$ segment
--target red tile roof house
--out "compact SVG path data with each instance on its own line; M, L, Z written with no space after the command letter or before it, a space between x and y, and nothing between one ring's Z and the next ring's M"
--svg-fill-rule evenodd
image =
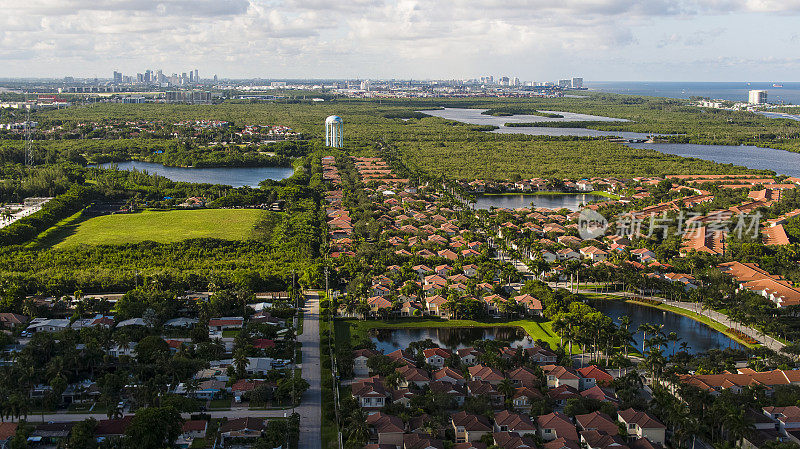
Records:
M467 396L467 389L462 385L441 381L434 381L430 383L430 388L432 392L444 394L453 400L459 407L463 405Z
M211 331L222 332L223 330L234 329L240 329L243 327L244 317L221 317L219 318L214 318L210 319L208 324L210 333Z
M15 435L18 427L18 423L4 422L0 422L0 447L6 447L6 443L12 439Z
M525 294L523 295L516 296L512 298L519 304L522 305L526 315L541 316L543 312L543 307L541 301L529 294Z
M208 421L202 420L188 420L183 423L182 428L182 433L181 438L186 440L190 439L199 438L204 438L206 435Z
M557 361L557 357L556 353L548 349L537 346L532 347L524 349L527 353L531 360L539 364L553 364Z
M540 387L541 381L532 370L526 367L519 367L507 373L509 378L515 387L524 387L535 388Z
M582 447L579 442L578 442L561 437L546 443L543 446L544 449L582 449Z
M580 431L580 440L584 447L589 449L624 448L628 447L625 440L618 435L612 435L594 430Z
M447 382L455 384L463 385L465 382L464 376L457 371L449 367L445 367L433 373L432 378L433 380Z
M614 392L610 389L603 387L595 386L579 393L583 398L588 398L606 402L617 403L619 402L619 400Z
M468 370L471 379L474 380L484 381L496 386L504 380L502 372L494 368L479 364L474 366L469 367Z
M507 410L503 410L494 415L494 431L497 432L506 432L504 431L516 432L521 435L531 434L535 434L537 428L527 415L514 413Z
M478 361L478 356L482 353L471 346L467 348L463 348L456 351L463 364L469 366L475 365Z
M538 390L525 387L515 388L514 394L512 397L512 403L514 408L521 411L528 411L533 402L534 401L543 397L542 393Z
M402 449L444 449L444 443L439 439L434 438L430 435L421 433L411 433L403 435L403 444Z
M482 381L470 381L466 384L468 393L472 397L477 397L484 396L488 397L492 406L496 408L503 408L505 401L505 396L496 389L496 386L488 382Z
M367 365L367 361L372 357L378 354L378 353L370 349L360 349L353 352L353 372L354 376L359 377L366 377L370 375L369 369Z
M465 411L461 411L451 415L451 421L455 434L455 442L460 443L470 441L479 441L483 435L489 434L492 430L492 426L488 418L482 415L469 414Z
M101 438L120 436L124 435L126 430L130 425L133 419L133 415L129 415L118 419L99 420L95 432L95 436Z
M367 417L366 422L371 429L371 440L380 444L390 444L396 447L403 445L404 424L401 418L394 416L385 414L381 412L376 412Z
M265 422L262 418L247 417L241 418L232 419L224 423L220 427L220 442L223 446L225 443L225 439L236 438L256 439L261 437L264 429L265 429Z
M383 384L383 379L379 376L375 376L365 379L358 379L351 385L352 393L359 406L367 410L378 410L384 406L389 395Z
M578 428L583 431L588 430L594 430L611 435L617 435L619 432L617 421L612 420L607 414L597 411L588 414L578 415L575 416L575 420Z
M542 367L545 373L545 377L548 389L566 385L570 386L576 390L579 390L580 386L580 377L575 370L557 365L546 365Z
M789 431L794 431L800 429L800 407L794 406L781 407L767 406L762 409L764 414L770 418L777 421L780 431L784 434Z
M12 328L26 324L28 320L28 317L20 314L12 313L6 312L8 313L0 313L0 328Z
M563 385L550 389L545 393L551 400L555 402L557 407L564 407L569 399L578 398L580 397L578 390L568 385Z
M403 379L400 383L400 386L404 387L408 387L412 384L420 388L429 385L430 379L427 372L412 365L403 365L395 370L402 375Z
M537 427L541 438L546 441L550 441L559 438L566 438L567 440L578 441L578 435L575 427L570 420L568 416L558 412L554 412L546 415L541 415L536 418Z
M636 411L635 409L630 408L618 412L618 420L624 424L630 437L634 435L639 438L648 438L651 442L665 445L665 434L666 426L659 421L647 412Z
M581 377L580 382L580 390L585 390L593 387L597 385L604 386L610 385L613 380L613 376L612 376L604 370L594 365L588 366L576 370Z
M533 439L526 436L521 436L515 432L495 432L492 434L495 446L501 449L536 449L535 441Z
M430 365L441 369L444 365L446 360L452 357L452 353L448 350L441 348L431 348L423 350L423 355L426 363Z

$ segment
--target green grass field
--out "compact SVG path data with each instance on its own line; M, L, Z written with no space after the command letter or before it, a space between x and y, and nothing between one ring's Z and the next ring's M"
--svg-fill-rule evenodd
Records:
M141 213L131 214L108 215L92 218L73 226L68 235L55 247L62 248L80 245L122 244L149 241L167 243L196 238L214 238L230 240L243 240L251 237L254 225L264 211L252 209L201 209L199 210L145 211Z

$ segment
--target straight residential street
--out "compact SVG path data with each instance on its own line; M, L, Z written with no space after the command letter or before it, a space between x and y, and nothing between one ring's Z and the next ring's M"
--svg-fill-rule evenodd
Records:
M299 449L317 449L321 447L321 378L320 355L319 312L319 292L309 290L306 294L306 302L304 313L303 333L298 337L298 341L302 343L302 377L310 384L309 388L305 393L298 411L301 417L300 424L300 432Z

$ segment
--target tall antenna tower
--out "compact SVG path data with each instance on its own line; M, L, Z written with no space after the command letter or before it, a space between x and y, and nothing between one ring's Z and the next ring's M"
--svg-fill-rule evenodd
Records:
M26 97L26 110L25 135L26 142L25 145L25 166L33 166L33 156L31 135L30 124L31 126L30 116L31 104L27 102L27 94Z

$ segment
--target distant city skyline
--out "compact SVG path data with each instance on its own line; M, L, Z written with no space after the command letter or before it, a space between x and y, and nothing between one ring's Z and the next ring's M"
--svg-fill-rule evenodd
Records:
M110 78L113 71L134 75L147 68L163 68L165 74L198 68L203 77L287 79L459 79L501 75L532 81L552 81L568 76L581 76L586 80L667 81L796 81L800 62L795 50L800 40L796 25L800 10L800 2L771 0L591 0L518 0L471 2L464 0L354 0L345 3L314 0L138 0L88 1L10 0L0 18L0 77L87 77Z

